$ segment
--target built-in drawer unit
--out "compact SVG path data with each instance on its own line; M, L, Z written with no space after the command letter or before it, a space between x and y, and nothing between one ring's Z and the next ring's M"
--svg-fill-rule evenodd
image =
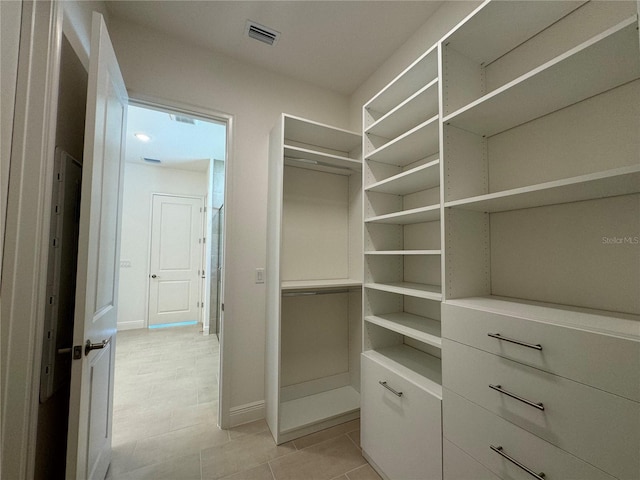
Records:
M501 480L496 475L466 453L444 438L443 443L443 476L444 480Z
M455 342L444 339L443 344L443 385L475 403L588 462L620 478L640 478L640 403L561 377Z
M638 375L640 367L640 330L638 321L623 315L608 316L603 312L592 311L583 312L579 309L554 305L554 308L541 304L508 301L494 297L475 297L458 300L448 300L443 306L442 337L450 339L561 376L640 402L640 383Z
M403 346L380 351L368 351L362 354L361 409L361 442L363 451L366 457L374 462L376 467L389 479L424 479L433 480L442 478L442 459L441 418L441 390L439 385L426 386L419 376L408 371L405 364L396 363L391 359L403 349L412 348Z
M549 480L612 480L614 477L566 452L460 396L445 387L443 393L443 407L444 435L446 439L452 442L501 478L505 479L522 480L542 479Z

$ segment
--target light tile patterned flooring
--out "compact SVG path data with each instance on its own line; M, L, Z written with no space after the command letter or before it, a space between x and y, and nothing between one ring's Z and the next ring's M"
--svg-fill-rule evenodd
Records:
M199 480L218 479L251 480L374 480L381 479L362 457L359 445L359 421L353 421L277 446L263 420L222 431L217 426L218 390L217 384L219 349L216 336L203 336L198 325L155 330L132 330L117 333L113 433L113 457L107 480Z

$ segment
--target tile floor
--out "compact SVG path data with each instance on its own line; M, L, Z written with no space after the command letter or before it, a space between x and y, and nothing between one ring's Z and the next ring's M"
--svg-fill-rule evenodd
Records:
M276 447L264 420L221 431L217 426L218 390L217 382L219 350L216 336L202 336L197 325L155 330L132 330L117 333L113 433L113 459L106 480L152 479L157 480L195 480L222 479L245 480L374 480L381 479L362 457L359 445L359 421L353 421Z

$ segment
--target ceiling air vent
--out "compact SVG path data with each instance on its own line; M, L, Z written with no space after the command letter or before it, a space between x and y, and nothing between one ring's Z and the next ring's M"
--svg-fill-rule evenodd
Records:
M172 114L169 114L171 120L181 123L187 124L194 125L196 124L196 120L192 118L184 116Z
M246 24L245 32L249 37L267 44L273 46L279 41L280 33L268 27L266 27L250 20L248 20Z

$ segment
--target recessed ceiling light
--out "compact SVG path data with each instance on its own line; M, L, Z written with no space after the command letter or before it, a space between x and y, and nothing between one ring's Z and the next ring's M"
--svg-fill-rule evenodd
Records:
M146 142L150 141L151 139L152 138L148 135L144 133L135 133L134 136L141 141Z

